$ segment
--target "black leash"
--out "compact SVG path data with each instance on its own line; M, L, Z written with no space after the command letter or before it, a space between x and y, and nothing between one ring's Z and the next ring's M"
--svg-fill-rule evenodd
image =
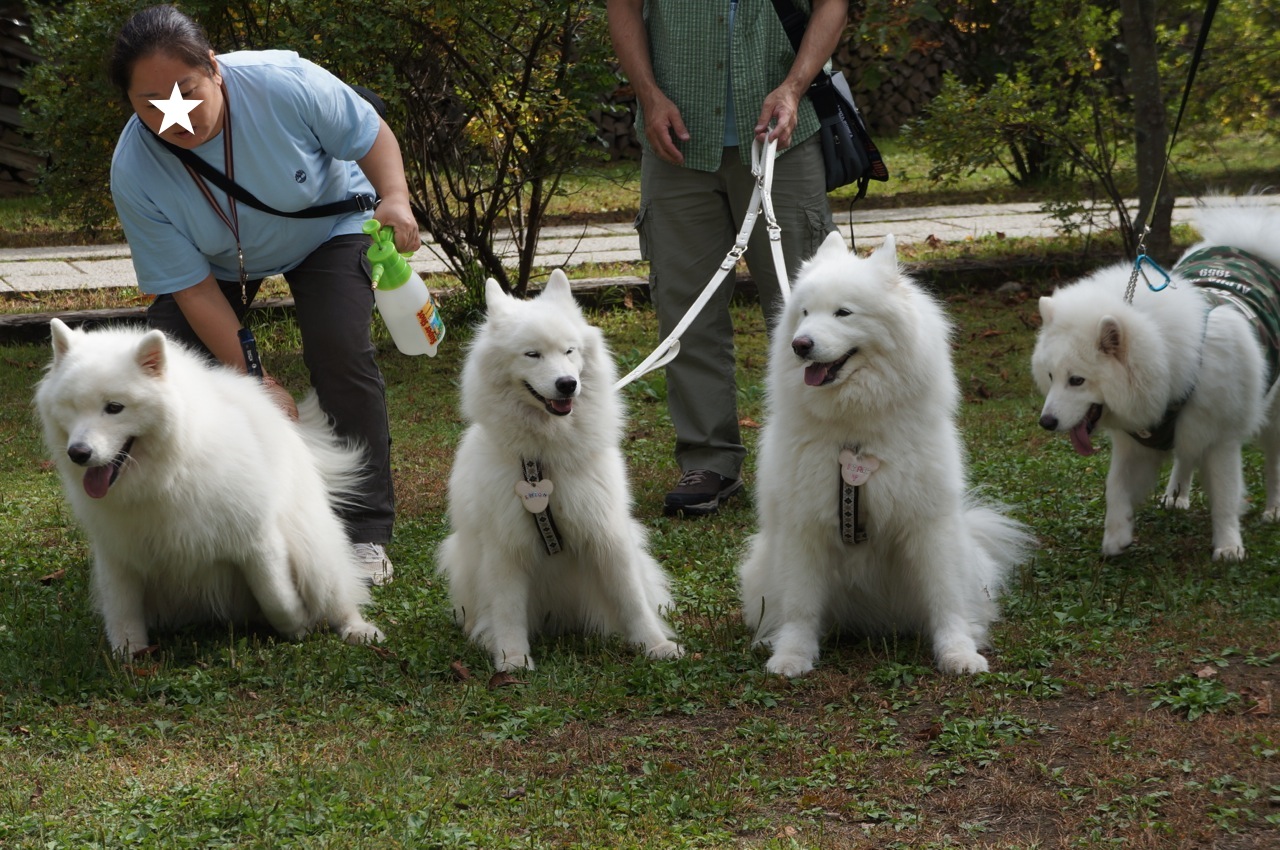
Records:
M1189 98L1195 77L1218 4L1218 0L1208 0L1204 18L1198 35L1179 110L1171 134L1159 179L1144 220L1139 231L1135 264L1125 294L1125 303L1132 303L1138 278L1140 274L1146 279L1143 264L1150 265L1163 276L1164 284L1156 287L1148 280L1148 286L1157 292L1169 283L1169 275L1145 253L1145 242L1168 168L1179 129Z

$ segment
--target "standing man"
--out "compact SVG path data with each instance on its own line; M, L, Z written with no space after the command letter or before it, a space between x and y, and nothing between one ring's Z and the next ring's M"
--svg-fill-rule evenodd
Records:
M846 21L848 0L793 0L811 18L798 53L793 48L770 0L608 0L609 23L614 49L638 99L643 137L640 210L636 221L642 256L650 262L650 285L658 316L660 339L668 335L717 270L740 230L755 183L750 166L752 140L777 140L779 152L771 191L789 277L834 228L826 195L818 120L805 91L834 50ZM733 330L729 307L732 289L722 286L681 339L681 353L666 367L669 411L676 431L675 457L683 475L663 503L668 515L709 515L742 486L741 467L745 452L738 427ZM781 294L764 226L754 228L745 257L771 329Z

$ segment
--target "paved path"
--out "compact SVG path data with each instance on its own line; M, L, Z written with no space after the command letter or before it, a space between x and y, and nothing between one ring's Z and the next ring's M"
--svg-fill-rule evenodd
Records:
M835 220L848 239L851 224L859 248L875 247L891 232L899 244L919 242L932 237L945 241L961 241L999 234L1011 237L1044 237L1056 234L1055 220L1041 211L1036 203L939 206L881 210L836 211ZM0 249L0 293L136 286L128 245ZM638 239L630 222L598 225L550 227L543 230L539 245L539 266L568 267L589 263L630 262L639 261ZM411 266L421 273L448 272L447 264L427 245L413 256ZM1173 221L1187 221L1196 202L1191 198L1178 199ZM1280 194L1261 198L1262 203L1280 206ZM514 249L502 244L503 251L514 259Z

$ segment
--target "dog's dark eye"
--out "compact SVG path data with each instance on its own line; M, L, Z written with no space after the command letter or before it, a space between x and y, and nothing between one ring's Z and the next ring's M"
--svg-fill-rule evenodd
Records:
M524 353L524 356L534 359L537 359L541 357L540 352L531 350Z
M1085 381L1085 378L1081 376L1072 376L1068 379L1068 383L1070 386L1077 387L1083 385Z
M852 315L852 311L842 308L835 311L834 314L835 317L840 318L846 317Z
M108 402L104 408L104 412L112 415L120 413L124 410L124 405L118 402Z
M572 347L569 347L565 352L566 355L570 355L574 353L576 349Z
M807 317L808 313L807 309L802 309L801 313L803 317Z

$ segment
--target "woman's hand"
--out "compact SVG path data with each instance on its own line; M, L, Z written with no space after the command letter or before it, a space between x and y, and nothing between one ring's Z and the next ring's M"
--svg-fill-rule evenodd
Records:
M262 383L272 400L285 414L292 421L297 422L299 417L296 403L289 391L272 377L264 374L262 378Z
M422 246L419 228L408 201L407 197L392 196L383 198L378 205L373 216L382 226L393 228L395 235L396 250L404 254L416 251Z

